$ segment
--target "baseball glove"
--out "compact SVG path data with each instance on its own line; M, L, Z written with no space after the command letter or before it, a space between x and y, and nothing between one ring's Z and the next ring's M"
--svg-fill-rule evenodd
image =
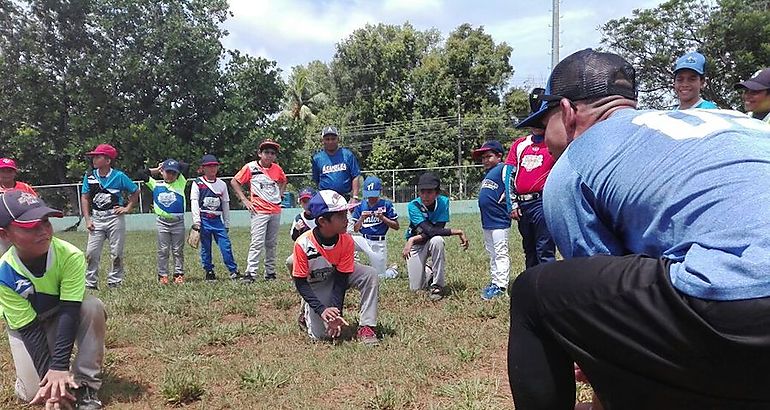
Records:
M188 235L187 239L187 243L194 249L198 249L200 242L200 231L193 228L191 228Z

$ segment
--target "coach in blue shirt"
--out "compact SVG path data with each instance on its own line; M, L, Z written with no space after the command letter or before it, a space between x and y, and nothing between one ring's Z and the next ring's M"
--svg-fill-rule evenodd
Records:
M350 149L339 147L339 136L336 128L332 126L326 126L322 132L323 149L315 154L312 158L312 179L318 186L318 190L333 190L342 195L349 201L351 197L356 201L360 200L358 196L360 186L359 176L360 172L358 161Z
M573 362L578 364L606 409L638 409L770 408L770 249L770 188L770 126L730 110L636 111L636 70L620 56L587 49L568 56L553 69L540 110L519 125L544 127L547 145L557 160L546 182L543 201L547 224L565 260L536 266L523 272L511 286L511 324L509 340L509 379L517 409L573 409L575 397Z

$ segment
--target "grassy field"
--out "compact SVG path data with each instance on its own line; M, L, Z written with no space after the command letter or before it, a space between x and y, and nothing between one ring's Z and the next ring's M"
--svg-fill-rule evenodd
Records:
M278 249L280 280L245 285L224 279L226 272L217 253L218 283L205 283L196 250L185 248L186 284L161 287L156 280L156 241L154 232L128 232L126 249L126 279L121 289L107 290L102 269L99 296L106 304L109 316L102 399L109 409L159 408L180 403L194 409L238 409L259 408L282 409L316 408L323 409L495 409L512 407L506 368L506 351L508 320L508 297L489 302L481 301L479 291L488 281L488 260L484 247L478 215L456 216L451 225L465 230L472 245L463 253L455 236L448 241L448 297L435 303L409 291L400 250L403 246L402 231L389 234L390 263L399 263L399 278L380 283L379 321L380 345L372 348L348 339L337 344L311 342L296 325L299 297L282 265L291 248L288 227L283 225ZM0 343L0 408L19 406L13 395L14 372L7 343ZM231 230L235 256L243 270L249 241L247 229ZM517 231L511 233L512 274L520 272L524 264ZM358 294L352 290L346 300L346 317L353 327L357 319ZM56 235L85 249L85 233L65 233ZM102 265L109 259L105 252Z

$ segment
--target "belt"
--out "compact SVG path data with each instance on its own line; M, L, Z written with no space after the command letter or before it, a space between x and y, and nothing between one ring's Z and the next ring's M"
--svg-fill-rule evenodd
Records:
M206 212L201 212L201 216L205 217L208 219L214 219L219 218L221 214L210 213Z
M107 210L92 210L92 216L97 217L105 217L114 215L114 211L111 209Z
M157 218L166 222L175 222L183 220L185 218L182 216L173 216L169 217L163 216L158 215Z
M384 235L372 235L362 234L362 235L365 239L377 241L381 241L386 239L386 236Z
M542 193L540 190L539 192L535 192L526 194L522 194L518 195L517 196L518 201L523 201L521 202L536 200L536 199L540 199L542 197Z

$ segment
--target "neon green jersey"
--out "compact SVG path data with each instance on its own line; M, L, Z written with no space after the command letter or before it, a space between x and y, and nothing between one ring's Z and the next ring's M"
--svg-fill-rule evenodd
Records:
M183 216L185 211L186 199L185 188L187 181L183 175L179 175L177 179L171 183L167 183L163 180L156 180L152 178L148 180L147 185L153 192L154 211L158 216L166 218Z
M85 274L86 264L83 252L72 244L54 237L49 248L44 275L35 278L18 257L14 246L0 258L0 308L9 327L14 330L24 327L38 317L45 319L55 311L61 301L82 302L85 294Z

